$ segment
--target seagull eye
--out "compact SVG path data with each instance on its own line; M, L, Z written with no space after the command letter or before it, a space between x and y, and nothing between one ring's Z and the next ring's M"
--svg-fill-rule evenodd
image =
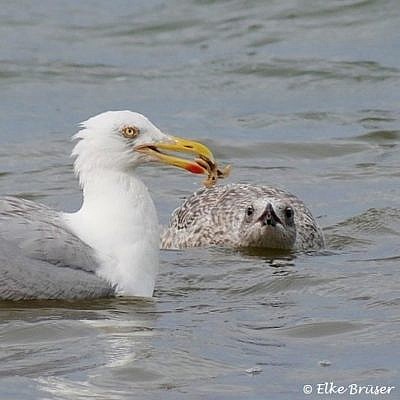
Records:
M247 207L246 211L246 215L249 217L253 215L254 211L254 210L253 206L248 206L250 207Z
M294 213L292 208L291 207L287 207L285 210L285 215L287 219L291 219L292 218Z
M139 128L138 128L134 126L127 126L122 129L122 135L127 138L131 139L134 138L139 135L140 131Z

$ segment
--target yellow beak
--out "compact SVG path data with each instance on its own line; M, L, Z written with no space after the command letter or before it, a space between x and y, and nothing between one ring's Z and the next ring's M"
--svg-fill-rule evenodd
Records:
M179 137L171 136L169 141L164 141L152 144L145 144L134 147L134 150L141 153L149 155L161 162L181 168L197 174L208 174L208 165L215 163L213 154L206 146L201 143ZM201 159L199 164L197 160L190 160L163 153L162 150L167 151L189 153L197 156Z

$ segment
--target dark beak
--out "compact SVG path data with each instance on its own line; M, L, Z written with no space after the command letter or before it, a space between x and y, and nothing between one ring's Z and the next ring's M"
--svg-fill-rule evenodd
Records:
M271 204L272 203L268 203L263 213L258 220L264 227L266 225L270 226L275 227L277 223L283 224L282 223L282 222L278 216L276 214Z

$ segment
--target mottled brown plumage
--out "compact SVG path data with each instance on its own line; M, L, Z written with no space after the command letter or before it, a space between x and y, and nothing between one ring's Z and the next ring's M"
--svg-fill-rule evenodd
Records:
M311 213L301 200L289 192L275 187L244 184L231 184L227 185L200 189L192 195L177 209L172 214L169 227L162 233L161 248L181 248L205 246L221 246L237 248L244 247L255 247L306 250L317 249L324 246L323 234Z

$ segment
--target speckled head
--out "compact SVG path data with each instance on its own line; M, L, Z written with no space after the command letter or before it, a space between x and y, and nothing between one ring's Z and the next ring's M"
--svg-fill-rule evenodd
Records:
M320 248L324 246L323 235L311 213L302 201L294 195L282 189L273 186L244 184L228 184L200 190L196 192L185 201L172 215L169 226L162 235L162 247L167 248L179 248L203 246L221 246L237 248L255 247L276 249L307 250Z
M242 220L239 231L239 242L244 247L264 247L282 249L289 249L293 248L296 240L296 228L294 210L293 206L287 201L275 198L271 198L264 196L259 198L255 198L254 201L248 203L242 210Z

